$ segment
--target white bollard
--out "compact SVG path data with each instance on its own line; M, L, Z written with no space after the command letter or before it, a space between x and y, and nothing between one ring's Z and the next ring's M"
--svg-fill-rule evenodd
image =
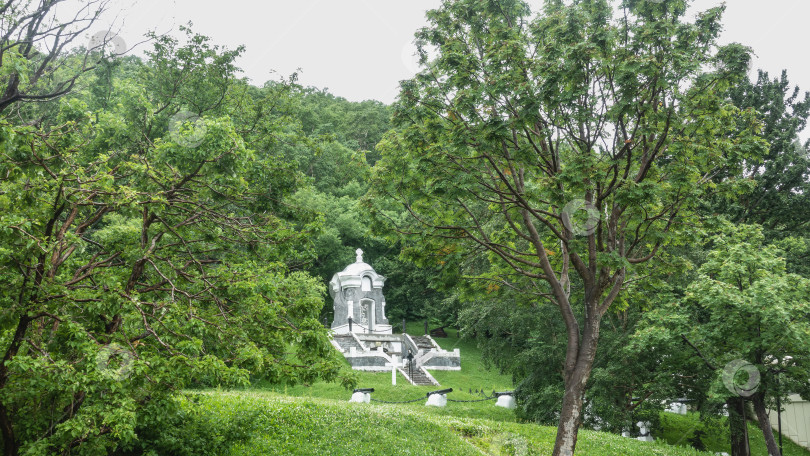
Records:
M425 405L428 406L445 407L447 403L447 394L431 394L428 399Z
M352 394L350 401L351 402L362 403L370 403L370 393L356 392Z
M512 409L516 408L516 401L512 395L502 395L499 396L495 405L501 407Z
M653 437L651 436L649 426L650 428L651 423L647 422L637 422L636 425L640 430L640 436L635 439L642 441L650 442L654 441Z

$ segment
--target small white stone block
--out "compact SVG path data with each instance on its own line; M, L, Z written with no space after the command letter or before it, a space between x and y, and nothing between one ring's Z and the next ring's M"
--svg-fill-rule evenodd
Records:
M447 403L447 396L444 394L433 394L428 397L426 404L428 406L445 407Z
M623 431L621 435L626 438L630 438L631 436L629 431Z
M496 406L502 407L510 409L514 409L516 407L516 403L514 397L510 395L502 395L497 398Z
M363 403L370 403L370 393L356 392L351 396L350 402Z
M635 424L640 430L640 436L635 439L642 441L650 442L654 441L653 437L650 434L650 429L651 423L647 422L639 422Z

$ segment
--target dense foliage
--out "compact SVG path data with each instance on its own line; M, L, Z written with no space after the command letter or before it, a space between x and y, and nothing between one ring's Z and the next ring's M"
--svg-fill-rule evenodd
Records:
M564 384L555 455L572 454L584 410L583 400L597 351L602 317L611 309L622 306L627 286L648 274L648 262L659 259L690 234L699 201L717 173L738 173L745 160L757 160L765 144L757 138L760 126L752 110L739 110L724 94L743 78L749 59L748 50L739 45L718 46L716 42L723 7L701 13L694 23L685 20L685 1L626 1L618 11L610 1L545 2L542 12L532 19L527 5L519 1L448 1L427 15L431 24L417 33L424 70L403 85L394 117L397 130L386 137L373 186L374 193L397 201L410 216L398 219L388 208L372 205L379 220L406 235L420 253L457 257L485 250L490 265L473 264L470 274L522 290L523 299L541 313L547 301L565 327L565 355L559 370Z
M312 256L312 240L321 222L316 212L289 204L290 196L307 182L282 156L277 144L300 137L290 117L294 86L286 80L258 90L235 78L235 61L242 49L229 51L210 44L207 39L184 28L185 40L156 36L148 59L102 60L93 73L85 73L86 87L58 100L58 109L29 110L39 116L34 124L7 118L0 120L0 248L3 364L0 368L0 427L6 454L105 454L114 450L137 448L144 430L165 428L176 394L189 385L243 385L253 376L276 382L310 382L316 379L336 380L344 368L319 320L324 295L324 283L300 269Z
M750 50L738 44L717 45L724 7L712 8L687 21L685 0L548 0L537 16L520 0L445 0L416 35L423 71L405 82L393 107L376 101L353 102L298 83L296 74L257 86L236 77L243 48L224 49L183 26L177 36L149 35L146 58L124 56L112 29L93 36L88 49L78 46L108 1L94 0L67 24L55 19L60 0L0 2L0 394L0 436L5 454L224 454L259 424L273 437L254 439L269 452L322 447L302 437L307 429L326 439L336 435L304 413L321 412L351 420L357 416L322 405L297 408L272 400L273 414L238 403L238 415L226 400L187 395L188 387L337 383L348 388L357 380L331 345L324 325L333 319L324 284L353 260L357 247L386 280L387 317L397 328L403 319L413 328L458 326L484 350L485 361L511 376L517 386L518 418L559 425L557 434L535 426L534 444L558 455L600 450L594 439L576 447L580 424L620 433L644 419L658 426L662 404L679 397L688 400L704 424L727 424L733 456L749 455L746 416L756 415L770 454L779 452L763 414L793 392L809 396L810 145L797 140L810 115L810 95L790 86L787 77L746 79ZM452 422L449 429L428 433L449 446L462 436L485 451L515 451L491 425ZM747 362L758 374L754 391L734 391L740 380L726 371ZM304 424L289 441L278 443L286 419ZM402 420L374 415L393 427L403 427ZM636 447L607 439L623 452Z

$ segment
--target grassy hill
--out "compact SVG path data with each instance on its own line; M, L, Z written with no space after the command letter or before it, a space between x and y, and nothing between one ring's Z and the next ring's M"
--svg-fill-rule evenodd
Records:
M217 428L222 435L238 441L227 448L224 454L239 455L265 455L269 454L298 455L455 455L546 455L551 453L555 434L554 428L504 421L453 416L422 405L418 408L384 404L355 404L337 400L283 396L273 392L205 392L197 397L205 412L188 420L186 424L203 420L192 428ZM645 443L605 433L581 431L577 455L621 456L664 455L676 456L708 454L681 447L673 447L660 443Z
M389 404L378 402L367 404L348 403L351 393L338 385L321 383L289 387L257 383L245 391L204 391L194 397L203 407L185 418L178 432L178 438L197 442L187 454L219 454L248 455L281 454L304 455L320 454L391 455L407 454L414 455L544 455L551 454L556 428L518 422L513 411L494 406L494 400L475 402L449 402L445 408L425 407L425 393L438 388L412 386L399 374L396 387L391 385L391 374L359 372L359 386L376 388L371 398L382 401L417 400L407 404ZM654 443L641 442L612 434L582 430L576 455L624 456L645 455L704 455L727 450L728 433L722 429L704 429L695 415L682 416L665 413L664 428L654 435L662 440ZM485 368L480 351L472 342L457 338L453 332L450 337L436 340L445 349L461 348L462 371L432 371L443 388L451 387L455 390L447 398L462 401L478 400L492 392L512 389L511 378ZM688 438L698 429L707 433L703 440L711 452L697 452L688 446ZM763 440L758 430L751 427L752 454L766 454ZM786 441L786 456L810 456L808 452ZM167 449L174 454L183 453L179 447Z

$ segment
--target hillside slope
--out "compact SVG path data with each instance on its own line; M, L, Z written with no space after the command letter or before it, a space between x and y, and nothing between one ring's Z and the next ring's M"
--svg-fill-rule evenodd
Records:
M422 419L434 419L441 424L451 420L484 424L489 429L497 429L484 438L463 438L464 442L471 443L487 454L513 454L489 448L491 441L495 447L507 445L511 434L528 435L523 441L538 454L549 454L553 440L555 429L519 423L513 411L494 406L494 400L477 402L450 402L446 408L425 407L423 399L407 404L390 405L385 413ZM462 371L432 371L443 388L454 388L448 398L457 401L475 401L492 392L512 389L511 377L486 368L475 341L457 337L455 330L449 329L450 337L436 340L445 350L460 348L462 359ZM704 432L703 440L711 452L729 452L727 426L707 428L696 413L685 416L662 413L664 428L653 430L654 438L686 448L663 447L660 453L637 453L642 454L703 454L690 452L689 441L697 430ZM373 421L377 403L366 405L347 404L352 393L336 384L318 383L310 385L287 386L269 385L259 382L245 395L266 398L298 397L306 399L301 404L326 404L332 407L357 407L370 412L362 418ZM358 387L376 388L371 398L382 401L405 401L422 398L437 387L412 386L399 374L396 386L391 386L391 373L356 372L359 378ZM599 450L606 448L625 448L629 439L583 430L583 439L576 454L586 454L587 449L595 440ZM750 439L753 454L766 454L762 433L751 423ZM785 441L785 454L789 456L810 456L810 452L802 449L791 442ZM417 431L414 438L436 440L429 435ZM408 325L416 334L420 334L421 324ZM634 442L642 445L638 450L651 449L640 442ZM324 402L311 402L310 399L332 400ZM506 426L509 430L499 432L500 426ZM598 452L595 446L593 454L611 454ZM450 429L452 435L455 439L458 433ZM384 451L376 454L399 454ZM410 425L402 425L401 429L408 429ZM515 454L533 454L519 451ZM368 431L356 429L361 434Z
M232 444L228 450L233 455L383 455L528 455L546 455L551 453L555 434L555 428L482 419L462 418L432 413L428 407L412 408L383 404L357 404L328 399L293 397L264 392L205 392L198 396L206 413L195 418L199 420L216 420L221 433L238 432L242 437L240 443ZM610 456L646 456L651 455L672 456L712 454L656 443L647 443L604 433L581 431L577 455Z

